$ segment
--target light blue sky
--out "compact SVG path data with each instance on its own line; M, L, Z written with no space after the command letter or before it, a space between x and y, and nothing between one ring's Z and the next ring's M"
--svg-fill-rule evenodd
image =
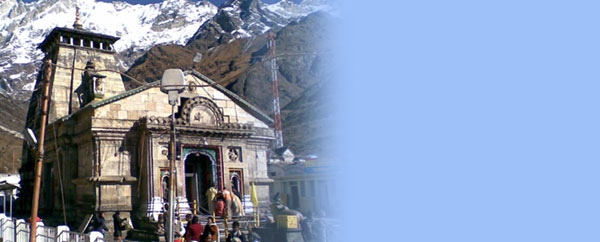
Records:
M346 176L341 182L346 208L346 241L508 242L525 241L600 241L600 46L598 1L430 1L411 1L345 2L343 14L345 22L339 32L340 61L344 67L338 84L340 113L338 120L340 138L338 142Z

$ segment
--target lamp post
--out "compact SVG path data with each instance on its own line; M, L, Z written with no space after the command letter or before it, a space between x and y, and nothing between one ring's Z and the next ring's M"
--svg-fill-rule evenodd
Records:
M176 156L175 141L175 108L178 102L179 94L185 89L185 79L183 73L180 69L167 69L163 74L161 81L161 91L168 94L169 103L172 107L171 120L171 125L172 125L170 146L169 183L168 203L167 242L173 242L174 240L173 228L174 214L175 175L175 160Z

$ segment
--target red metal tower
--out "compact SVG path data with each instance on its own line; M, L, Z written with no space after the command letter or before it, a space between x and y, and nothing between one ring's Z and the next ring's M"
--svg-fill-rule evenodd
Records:
M283 139L281 117L280 111L279 96L278 86L277 67L275 51L275 41L276 35L272 32L267 33L268 45L270 49L269 53L270 63L270 67L272 84L273 102L274 125L275 133L275 148L283 147Z

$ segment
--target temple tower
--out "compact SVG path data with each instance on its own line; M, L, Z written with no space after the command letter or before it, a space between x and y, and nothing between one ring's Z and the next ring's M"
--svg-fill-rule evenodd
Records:
M61 138L61 132L66 132L57 128L65 125L54 125L60 121L64 121L84 108L104 99L124 92L125 88L117 67L118 62L115 57L115 51L113 44L120 38L92 32L83 29L77 18L72 28L60 27L54 28L38 46L45 54L44 60L50 60L51 64L48 117L47 123L49 128L47 132L42 184L44 188L40 195L40 214L53 211L53 207L63 207L55 204L56 191L45 188L53 183L54 176L59 168L54 160L59 159L65 159L70 156L87 155L92 146L83 141ZM33 172L33 167L36 157L36 151L24 145L22 154L23 162L20 171L22 178L22 202L18 208L29 212L34 179ZM31 97L25 127L31 129L38 135L41 124L41 107L43 92L44 67L36 79L36 87ZM62 170L63 174L77 174L83 163L73 162L64 162ZM75 188L71 180L65 178L65 191L73 192ZM80 151L77 145L84 147L86 152ZM74 144L79 142L83 144Z
M45 58L49 58L54 65L51 83L49 117L48 122L51 123L57 119L72 114L89 103L124 92L125 88L120 75L116 72L118 63L114 55L115 51L112 44L120 38L91 32L82 29L77 22L74 28L66 28L58 27L52 30L45 40L37 47L45 53ZM33 93L31 105L37 105L36 99L40 98L41 92ZM28 124L36 119L28 116Z

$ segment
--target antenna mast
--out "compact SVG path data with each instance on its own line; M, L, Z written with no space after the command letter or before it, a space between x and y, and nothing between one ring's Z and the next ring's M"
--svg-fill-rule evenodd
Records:
M279 97L278 84L277 71L277 67L275 51L275 40L276 34L272 32L267 33L268 44L270 49L269 54L270 58L270 68L272 84L273 100L273 106L275 137L275 148L283 147L283 139L281 117L280 110Z

